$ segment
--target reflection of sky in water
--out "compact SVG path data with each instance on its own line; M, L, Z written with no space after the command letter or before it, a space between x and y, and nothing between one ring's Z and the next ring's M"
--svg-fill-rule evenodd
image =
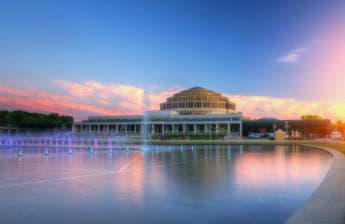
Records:
M97 222L120 223L199 223L283 223L304 201L317 187L329 168L331 158L327 153L298 146L266 146L182 146L153 146L151 151L98 151L92 154L79 150L74 150L72 155L53 149L48 156L44 156L44 150L25 150L23 158L18 158L15 151L3 150L0 154L0 223L60 223L64 222L75 223L93 223Z

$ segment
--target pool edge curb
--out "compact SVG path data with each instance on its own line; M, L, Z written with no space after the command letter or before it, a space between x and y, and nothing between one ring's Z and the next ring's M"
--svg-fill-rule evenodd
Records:
M295 212L284 224L345 224L345 155L337 150L325 147L306 144L300 144L304 146L315 148L323 150L331 154L332 160L330 167L324 179L320 185L302 207Z

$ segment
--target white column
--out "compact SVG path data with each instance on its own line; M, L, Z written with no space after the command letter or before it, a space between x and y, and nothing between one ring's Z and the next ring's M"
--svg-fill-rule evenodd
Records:
M109 124L106 124L106 132L109 133Z
M155 128L153 127L155 127L153 123L151 126L151 133L154 134L155 132Z
M216 123L216 132L218 135L219 131L219 125L220 124Z
M182 124L183 128L183 133L186 133L186 124Z
M80 133L84 132L83 131L83 126L81 122L80 129Z
M195 135L196 132L196 124L193 125L193 131Z
M163 122L162 127L162 134L166 133L165 132L165 126Z
M230 127L231 127L229 122L227 125L227 133L230 134L231 132Z
M172 124L172 133L175 133L174 124Z

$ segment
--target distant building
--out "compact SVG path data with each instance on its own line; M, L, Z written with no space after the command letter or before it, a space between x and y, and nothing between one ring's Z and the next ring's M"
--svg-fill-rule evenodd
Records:
M243 136L247 136L251 133L273 133L279 129L286 130L286 123L288 126L288 133L290 136L297 131L300 137L302 138L327 137L331 131L331 120L327 119L307 120L281 120L270 118L263 118L265 119L249 120L243 120Z
M342 134L340 133L342 132L336 131L332 131L330 137L331 139L335 140L339 140L343 138Z
M18 133L18 128L13 127L1 126L0 127L0 135L3 134L9 134Z
M283 130L279 129L274 133L275 140L278 141L282 141L286 140L286 134Z
M227 98L218 93L206 89L201 87L195 87L180 92L168 98L166 102L160 104L160 111L153 111L147 112L143 115L111 116L91 116L86 120L74 123L73 132L90 133L110 133L128 135L143 135L146 129L149 134L196 133L223 133L230 136L239 137L242 135L242 113L236 112L236 105ZM144 124L147 125L145 130Z

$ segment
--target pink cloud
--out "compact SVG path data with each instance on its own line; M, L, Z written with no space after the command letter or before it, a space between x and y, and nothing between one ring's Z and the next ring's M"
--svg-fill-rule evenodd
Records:
M144 108L143 102L144 90L143 88L127 85L111 83L102 83L94 81L88 81L83 83L79 83L64 81L61 80L56 82L59 86L63 87L66 92L71 96L80 101L86 101L91 102L102 107L112 108L122 114L138 114L143 112ZM177 87L169 89L156 93L152 93L149 89L146 94L148 99L147 100L149 105L147 109L151 110L155 110L159 109L159 104L165 100L166 98L182 89Z
M64 94L57 92L39 89L27 88L24 90L7 86L0 85L0 109L7 109L11 110L18 109L41 112L65 114L73 116L78 120L83 119L90 115L109 115L132 114L141 114L143 111L143 96L144 90L138 87L127 85L108 83L102 83L94 81L89 81L81 83L60 80L55 82L56 86L64 90ZM177 89L169 89L156 94L152 93L148 95L149 106L148 110L159 109L158 105L167 97L177 91Z
M71 115L77 118L85 117L87 113L94 114L110 114L114 115L118 114L115 111L100 107L99 106L90 104L77 102L73 97L69 96L65 96L54 93L50 93L45 91L29 89L24 91L9 87L0 86L0 109L21 109L31 111L45 112L54 113L66 114Z
M144 92L143 88L127 85L112 83L104 83L93 81L89 81L81 83L60 80L55 82L58 91L48 91L40 89L29 88L21 89L8 86L0 85L0 109L21 109L31 111L60 113L74 116L77 120L84 119L90 115L109 115L132 114L140 114L144 111L143 96ZM262 96L247 96L224 94L237 104L237 110L243 112L244 116L248 116L253 118L270 117L294 119L306 114L318 114L325 118L330 118L335 120L340 119L345 120L345 102L307 101L297 100L293 98L285 98ZM175 93L183 90L180 86L160 91L149 91L147 94L149 110L159 110L159 104Z
M299 119L302 115L311 114L316 114L321 116L324 118L329 118L335 120L345 120L345 102L305 101L292 98L284 98L264 96L249 96L231 95L227 95L231 100L235 102L239 111L243 112L244 115L252 118L273 117L283 119Z

